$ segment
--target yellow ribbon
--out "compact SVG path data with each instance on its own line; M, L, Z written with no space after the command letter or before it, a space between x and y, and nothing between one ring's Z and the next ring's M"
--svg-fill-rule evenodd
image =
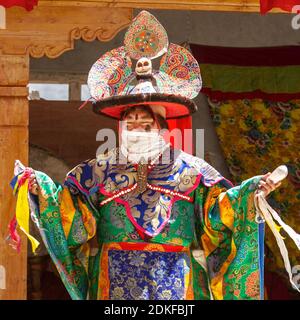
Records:
M280 232L282 228L282 227L278 225L274 222L274 226L278 233L282 239L285 239L285 237L283 237L280 233Z
M32 250L34 254L36 250L36 249L39 245L39 241L29 234L29 217L30 211L28 197L28 186L29 182L28 179L24 182L24 184L20 186L18 193L16 208L16 216L17 222L20 228L26 235L30 241L32 246Z

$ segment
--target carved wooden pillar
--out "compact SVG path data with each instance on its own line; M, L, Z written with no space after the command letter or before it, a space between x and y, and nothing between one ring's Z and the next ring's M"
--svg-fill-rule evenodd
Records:
M26 86L29 78L29 57L26 55L2 55L0 58L0 164L0 249L0 265L2 265L6 274L2 276L2 280L4 289L0 289L0 300L7 299L22 299L26 298L26 269L27 259L26 240L22 234L22 249L19 255L6 243L5 238L8 233L7 226L14 213L15 208L15 204L9 183L13 176L14 159L19 159L25 164L27 164L28 158L28 107L27 90Z
M15 207L15 201L9 183L13 175L14 160L19 159L26 165L28 164L28 102L27 98L28 92L27 86L29 79L29 56L36 58L44 56L51 58L56 58L64 52L74 48L74 40L81 39L88 41L98 40L103 41L109 41L121 30L130 24L132 17L132 9L99 7L91 2L86 5L82 2L75 5L71 0L69 7L66 1L46 1L29 13L21 8L15 7L7 10L6 29L0 31L0 300L11 299L26 299L27 267L27 242L21 231L19 231L22 238L22 248L19 255L4 241L8 231L7 226L14 213Z

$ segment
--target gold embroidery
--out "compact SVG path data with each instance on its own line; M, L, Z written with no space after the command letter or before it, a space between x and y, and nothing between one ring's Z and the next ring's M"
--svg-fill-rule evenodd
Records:
M138 185L137 189L139 193L143 193L147 188L148 169L148 164L146 163L140 163L138 164L137 173L137 181Z

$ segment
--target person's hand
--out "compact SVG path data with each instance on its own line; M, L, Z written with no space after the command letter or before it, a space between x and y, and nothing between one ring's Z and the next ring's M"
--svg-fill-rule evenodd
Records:
M266 196L267 196L273 191L281 185L281 182L279 182L276 184L271 180L267 178L272 174L269 172L263 176L259 182L258 187L258 189L263 191L266 198Z
M29 192L35 195L38 195L38 186L35 174L33 173L32 173L29 178Z

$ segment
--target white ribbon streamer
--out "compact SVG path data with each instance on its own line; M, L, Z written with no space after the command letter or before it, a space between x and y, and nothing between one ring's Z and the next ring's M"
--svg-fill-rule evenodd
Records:
M274 223L273 217L278 223L287 233L292 239L295 243L298 249L300 250L300 235L295 232L291 227L285 224L279 216L277 212L270 206L266 200L263 192L257 191L254 198L254 202L257 214L256 219L257 223L261 222L266 221L271 230L275 237L277 243L280 250L281 255L283 259L285 268L288 273L290 282L295 289L300 292L299 285L294 282L292 278L292 271L286 246L283 240L283 238L278 230L278 226ZM261 218L260 222L258 218Z

